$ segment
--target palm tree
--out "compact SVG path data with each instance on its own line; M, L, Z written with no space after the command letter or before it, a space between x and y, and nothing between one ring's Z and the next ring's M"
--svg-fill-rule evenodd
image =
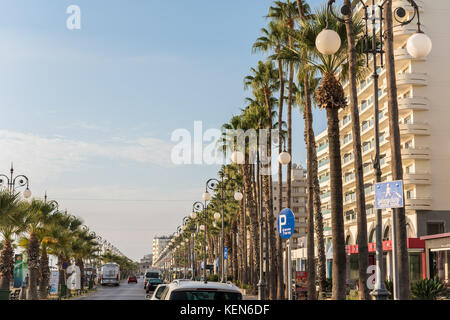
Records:
M253 52L261 51L266 52L272 51L278 56L282 47L287 44L289 40L286 33L284 32L282 23L278 21L270 21L267 29L263 28L261 31L263 35L259 38L258 38L253 46ZM284 98L285 92L285 85L283 59L275 59L278 64L280 88L279 92L278 127L278 152L283 153L283 146L281 142L283 141L283 131L282 126ZM281 237L277 237L277 249L278 253L276 258L277 260L277 299L284 299L283 274L282 254L281 253L283 249L283 240ZM283 178L282 171L283 167L280 162L278 165L278 207L280 211L283 205L282 200Z
M325 10L320 10L315 14L313 19L304 20L300 21L302 26L300 30L291 32L291 35L299 42L299 48L287 48L292 52L303 58L307 58L308 63L316 68L321 72L322 76L321 82L315 92L315 101L320 108L326 109L328 124L328 133L331 177L330 176L331 201L333 260L333 299L345 299L346 273L346 259L344 234L342 182L342 173L340 151L339 120L338 111L342 108L346 106L346 100L342 86L336 78L339 69L346 60L345 51L345 45L333 56L325 56L319 53L315 47L315 41L316 37L326 26L327 16ZM329 17L329 23L330 27L338 32L341 36L345 36L345 26L341 25L334 17ZM310 52L306 56L304 51Z
M21 230L21 217L22 213L19 209L19 193L11 193L6 190L0 190L0 233L3 238L3 244L0 256L0 273L1 277L0 288L2 290L9 290L10 286L10 282L13 276L14 268L14 251L12 243L14 235L17 235Z
M386 75L387 80L389 124L391 155L392 176L393 180L403 180L403 171L401 153L401 145L399 125L398 106L398 100L396 82L396 76L394 56L393 31L392 0L388 0L384 11L385 15L385 25L386 63ZM397 258L398 264L399 288L399 299L404 300L410 300L409 260L407 245L406 217L404 208L396 209L397 233L398 237L397 246L397 250L398 254Z
M353 19L353 9L349 0L344 0L344 4L350 8L350 14L346 17L345 22L347 39L348 71L350 98L350 105L352 120L353 151L354 157L354 164L356 187L356 203L357 225L357 231L358 237L357 241L359 254L358 253L359 285L359 296L360 300L370 300L371 298L366 284L368 276L367 272L368 262L368 250L367 227L367 223L365 205L364 178L362 153L361 146L361 139L357 89L358 67L361 65L361 54L358 55L356 43L357 38L363 30L358 27L362 25L358 21L355 26Z
M245 141L245 150L243 150L245 157L245 163L239 165L240 172L243 180L243 184L245 200L246 205L245 206L246 211L242 210L241 225L241 234L245 243L247 242L247 238L246 234L247 228L246 217L249 216L250 220L250 236L252 240L250 242L252 250L250 255L252 263L250 263L250 278L255 279L258 273L259 259L258 253L259 253L258 243L259 234L258 227L257 206L252 187L251 167L254 165L249 162L250 141ZM244 117L243 115L233 116L230 121L222 126L224 138L218 143L224 143L221 147L221 151L228 149L235 150L236 145L234 140L230 141L229 138L234 135L231 134L240 130L246 131L246 130L251 128L248 121ZM244 263L244 268L245 284L247 281L247 272L246 268L247 264L247 244L242 249L242 253L245 258ZM252 283L256 286L256 281Z
M272 263L266 271L268 275L269 288L273 288L269 293L271 298L274 298L276 294L276 277L274 278L277 260L273 258L276 256L275 247L275 235L273 209L271 164L270 160L272 155L271 144L272 137L271 132L273 120L272 115L273 100L272 94L279 89L278 71L274 66L272 61L263 62L259 61L257 69L251 68L252 75L248 76L244 79L244 88L252 87L256 98L260 98L265 104L269 125L264 129L269 129L267 142L265 146L260 146L267 149L266 158L268 160L263 162L263 169L265 169L262 186L263 190L264 204L267 232L269 240L268 255L269 259L268 261Z
M39 299L38 290L37 291L40 271L39 265L40 247L40 242L38 238L39 233L51 219L51 215L55 208L51 204L38 200L33 199L30 203L22 202L22 209L25 213L23 223L23 231L26 235L26 245L28 260L29 274L29 278L27 292L27 299L31 300L35 300Z
M287 2L275 1L275 5L270 8L268 17L280 22L281 22L287 31L288 37L288 46L291 50L296 46L295 41L291 34L295 27L295 22L298 18L302 19L309 15L309 6L301 1L292 2L287 0ZM294 101L294 93L295 89L294 84L294 74L295 62L291 60L289 63L289 74L288 97L287 120L287 152L292 155L292 109ZM292 161L287 166L287 207L291 208L291 194L292 190L291 186L292 182L291 176L292 172ZM287 282L287 272L285 281ZM286 270L287 268L287 259L286 261Z

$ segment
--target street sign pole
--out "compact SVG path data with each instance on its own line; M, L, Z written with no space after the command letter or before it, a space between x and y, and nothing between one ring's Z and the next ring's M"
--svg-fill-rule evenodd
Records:
M288 239L287 244L287 248L288 270L288 300L293 300L292 297L292 267L291 248L291 239Z
M292 300L292 269L291 246L291 238L294 232L295 228L295 217L291 209L283 209L280 213L277 220L278 224L278 231L281 238L286 239L286 247L287 271L286 269L287 275L287 284L286 284L288 291L288 300Z
M398 297L399 288L398 277L398 270L397 251L398 253L397 246L397 220L396 222L397 209L393 209L392 214L393 228L392 232L393 238L392 252L393 264L393 296L394 300L399 300Z
M392 217L393 222L392 239L393 278L393 296L394 300L398 300L398 293L399 289L398 284L397 238L396 209L404 207L404 198L403 181L389 181L391 182L375 183L375 207L377 210L377 228L376 232L377 244L377 255L376 284L375 289L372 293L377 300L386 299L388 294L382 279L383 256L381 227L382 223L382 209L392 209L393 212Z

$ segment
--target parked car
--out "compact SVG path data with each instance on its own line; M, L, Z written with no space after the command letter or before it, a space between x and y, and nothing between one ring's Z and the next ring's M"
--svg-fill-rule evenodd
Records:
M160 300L161 298L161 296L167 286L167 284L162 284L158 285L154 291L154 292L150 300Z
M128 283L138 283L137 277L133 275L131 276L129 276L128 279Z
M148 271L147 269L144 275L144 289L148 288L147 287L147 283L149 279L159 279L161 278L161 274L160 270L154 269L149 269Z
M162 279L152 278L147 280L145 291L146 289L146 293L153 292L155 290L157 286L163 283Z
M236 286L231 283L206 282L188 281L177 281L168 284L161 296L160 300L183 300L188 301L195 300L199 301L218 300L242 300L243 298L241 291Z

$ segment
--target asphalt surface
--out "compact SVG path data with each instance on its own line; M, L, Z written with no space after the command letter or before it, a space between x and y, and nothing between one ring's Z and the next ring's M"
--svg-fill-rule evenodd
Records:
M145 290L143 284L143 279L139 278L137 283L132 283L128 284L127 281L122 281L120 285L116 287L112 286L98 286L96 291L86 296L81 297L72 299L73 300L146 300L146 295Z

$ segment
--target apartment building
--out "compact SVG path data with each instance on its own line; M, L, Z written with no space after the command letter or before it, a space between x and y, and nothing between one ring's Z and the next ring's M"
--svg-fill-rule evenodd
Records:
M450 232L450 127L447 122L450 117L450 81L447 76L450 71L450 0L416 1L420 8L420 15L424 31L433 40L433 52L425 59L413 59L406 50L406 43L417 27L414 21L410 25L394 27L395 56L397 79L402 156L404 174L405 204L407 219L408 246L410 251L411 280L421 279L426 273L423 263L425 245L417 238L438 233ZM372 77L369 71L367 78L358 82L358 96L364 176L364 190L366 198L367 227L369 242L370 264L374 264L374 251L376 216L374 208L374 190L375 178L372 161L375 152L374 129L374 90ZM354 256L357 251L356 245L357 233L356 218L355 177L351 109L347 108L339 112L340 124L344 217L346 242L348 246L349 262L349 279L357 279L357 260ZM316 136L322 205L322 210L324 217L327 259L332 259L331 250L330 181L327 131ZM385 69L379 67L379 92L380 156L383 182L392 180L389 135L389 116L387 106L387 83ZM386 276L390 277L392 270L391 245L392 219L391 210L383 210L383 239L386 243L385 254ZM411 18L414 13L413 9L406 1L394 0L393 7L403 6ZM348 94L348 82L343 82L344 90ZM295 258L302 259L306 256L299 253ZM356 8L361 12L362 7L359 3Z
M152 243L153 245L152 250L152 254L155 262L158 259L161 253L166 247L169 243L172 238L169 236L155 236Z

